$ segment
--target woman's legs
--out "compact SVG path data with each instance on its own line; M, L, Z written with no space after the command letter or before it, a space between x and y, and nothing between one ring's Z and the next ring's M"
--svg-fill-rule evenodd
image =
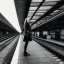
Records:
M31 55L27 53L27 51L28 41L26 41L24 48L24 54L23 52L24 56L28 56Z
M25 44L24 49L24 53L28 53L27 52L28 41L26 41Z

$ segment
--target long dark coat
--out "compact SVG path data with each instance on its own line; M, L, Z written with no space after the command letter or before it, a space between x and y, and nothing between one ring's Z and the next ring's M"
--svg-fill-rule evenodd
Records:
M29 23L27 22L25 23L24 32L24 37L23 41L26 41L24 42L28 41L32 41L31 32L31 28Z

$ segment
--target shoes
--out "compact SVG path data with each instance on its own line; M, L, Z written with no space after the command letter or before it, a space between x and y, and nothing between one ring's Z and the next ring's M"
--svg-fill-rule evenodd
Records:
M30 54L26 52L22 53L25 55L23 56L30 56Z

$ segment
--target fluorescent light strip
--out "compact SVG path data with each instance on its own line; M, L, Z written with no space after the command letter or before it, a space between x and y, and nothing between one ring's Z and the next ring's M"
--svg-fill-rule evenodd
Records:
M51 6L56 4L57 2L52 1L54 2L50 1L51 2L48 1L46 2L45 2L41 5L45 5L43 6L48 5L46 6L50 5L51 5Z
M35 22L37 20L30 20L30 22Z
M40 3L39 2L35 3L37 2L32 2L30 6L31 8L31 6L35 7L39 7L38 6Z
M29 11L30 10L36 10L38 8L36 7L30 7Z
M34 15L43 15L45 13L37 13Z
M40 12L38 9L37 13L44 13L48 11L46 11L40 10Z
M41 16L34 16L33 19L39 18Z
M46 10L52 8L52 6L42 6L38 9L41 10Z
M42 0L32 0L32 2L42 2Z
M34 13L36 11L29 11L29 13Z

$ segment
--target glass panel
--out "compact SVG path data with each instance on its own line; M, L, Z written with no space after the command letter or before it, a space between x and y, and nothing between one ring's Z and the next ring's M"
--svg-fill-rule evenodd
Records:
M43 15L45 13L37 13L34 15Z
M32 0L32 2L42 2L42 0Z
M31 17L33 15L27 15Z
M44 13L48 11L42 11L44 10L40 11L42 10L36 12L39 13Z
M41 16L34 16L33 19L37 19Z
M29 11L29 13L34 13L36 11Z
M32 16L34 14L32 13L28 13L28 16Z
M53 6L42 6L38 9L41 10L47 10L51 8Z
M36 10L38 8L36 7L30 7L29 11L30 10Z
M51 2L45 2L41 5L55 5L57 2L52 1L54 2L49 1Z
M37 20L30 20L30 22L35 22Z
M34 7L32 6L38 6L40 3L33 2L33 4L32 2L30 6Z

